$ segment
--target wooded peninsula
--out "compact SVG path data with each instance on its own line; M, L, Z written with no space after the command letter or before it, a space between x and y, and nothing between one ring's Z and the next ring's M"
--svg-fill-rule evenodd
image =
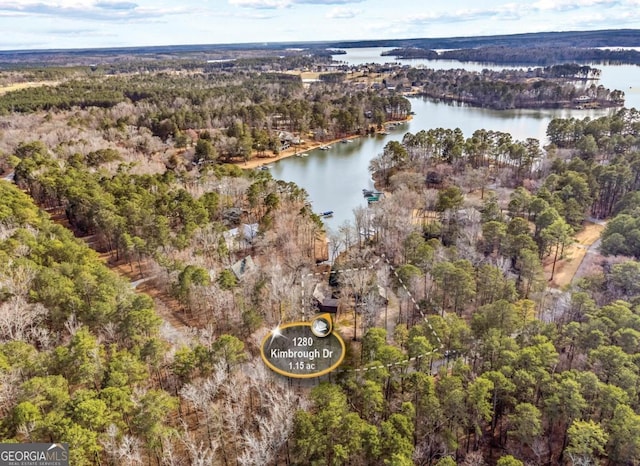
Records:
M405 85L416 93L433 98L466 103L471 105L496 109L531 108L597 108L620 107L624 106L624 92L617 90L610 90L589 81L596 80L600 70L584 65L566 64L525 70L512 70L472 72L458 69L452 70L409 69L394 73L392 82L396 82L403 90ZM575 82L584 82L584 86L578 87Z

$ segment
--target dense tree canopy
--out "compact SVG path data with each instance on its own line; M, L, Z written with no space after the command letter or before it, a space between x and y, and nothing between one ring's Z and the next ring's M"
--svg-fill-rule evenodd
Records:
M281 131L339 138L408 114L410 102L390 89L353 91L337 74L307 87L265 59L252 59L235 66L204 70L184 65L183 73L97 77L2 97L5 110L27 112L48 130L19 139L7 124L8 166L15 167L15 186L0 180L0 435L8 441L69 441L74 464L272 464L436 465L473 464L634 464L640 461L640 406L638 401L640 325L638 247L638 113L627 109L596 120L556 119L548 127L551 145L543 149L536 139L517 141L508 133L481 130L465 136L460 129L425 129L389 143L370 165L384 198L356 212L356 228L345 224L332 239L342 250L331 272L316 267L317 244L325 244L321 222L312 212L303 189L259 171L224 164L276 146ZM339 303L338 332L353 329L343 365L312 387L285 381L266 371L258 359L257 342L277 323L306 318L315 311L310 296L315 284L326 286ZM608 259L563 289L546 287L587 216L611 217L603 235L602 252L630 258ZM487 74L486 95L497 92L504 104L511 89ZM442 87L452 77L405 70L393 79L437 77ZM126 281L109 271L102 259L130 278ZM562 75L589 71L567 67L553 71ZM552 89L542 85L528 96L543 96ZM610 97L595 87L594 96Z

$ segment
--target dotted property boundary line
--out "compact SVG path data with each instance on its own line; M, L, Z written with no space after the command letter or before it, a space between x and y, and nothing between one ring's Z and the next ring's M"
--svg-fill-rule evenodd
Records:
M422 358L436 354L444 348L444 344L442 340L423 311L418 304L415 298L397 272L397 270L385 255L382 256L386 263L391 269L394 275L409 297L415 308L419 313L438 343L438 347L431 351L400 361L384 365L373 366L353 369L344 369L335 371L339 373L346 372L365 372L373 370L386 369L410 363ZM332 270L328 272L320 272L303 275L301 280L302 290L302 303L304 307L305 296L304 279L311 276L317 276L343 273L366 270L371 270L379 263L380 259L378 259L369 267L345 269L343 270Z

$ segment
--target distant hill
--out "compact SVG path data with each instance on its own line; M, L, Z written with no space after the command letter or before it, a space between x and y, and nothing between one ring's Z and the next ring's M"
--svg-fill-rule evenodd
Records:
M339 48L362 47L415 47L429 49L471 48L493 46L520 47L528 47L532 45L539 47L549 46L590 48L595 47L640 47L640 29L617 29L613 30L579 31L571 32L550 32L503 35L482 36L439 38L424 38L389 40L349 41L335 42L330 45Z
M5 68L14 66L55 64L60 65L76 64L87 65L98 62L111 62L134 58L159 59L176 59L187 58L220 59L253 56L268 56L277 52L288 51L295 54L294 49L319 50L361 47L387 47L404 48L415 47L425 49L468 49L481 47L498 46L513 48L532 47L577 47L582 48L605 47L640 47L640 30L634 29L529 33L523 34L442 38L427 38L351 41L291 42L228 44L208 44L97 48L22 50L14 50L0 51L0 66Z

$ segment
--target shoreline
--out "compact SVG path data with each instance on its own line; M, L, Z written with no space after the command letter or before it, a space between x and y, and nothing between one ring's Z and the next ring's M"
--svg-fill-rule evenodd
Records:
M405 93L405 95L424 97L438 101L450 102L464 104L468 105L475 108L481 108L500 111L507 110L544 110L567 109L579 110L586 109L600 109L621 108L625 107L624 101L621 103L616 101L600 99L581 103L573 101L555 101L530 102L529 105L522 105L502 108L490 105L483 105L481 100L476 98L464 97L459 97L449 94L444 95L440 94L434 94L422 91L409 94Z
M338 144L343 140L351 140L363 137L360 135L352 135L341 138L322 142L312 141L306 142L297 147L292 147L280 152L277 156L265 157L258 157L256 152L248 162L234 162L233 164L243 169L253 169L276 162L283 159L294 156L297 154L306 152L320 148L321 146ZM400 123L405 123L411 120L413 116L409 115L405 120L391 120L384 123L384 129L380 131L376 131L375 134L380 134L387 130L390 125Z

